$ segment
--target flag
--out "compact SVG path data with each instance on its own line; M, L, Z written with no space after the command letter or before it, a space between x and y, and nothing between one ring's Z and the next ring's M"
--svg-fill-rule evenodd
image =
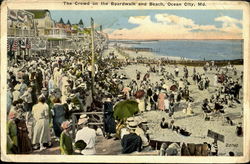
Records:
M11 40L9 38L7 41L7 51L9 52L11 49Z
M16 21L17 19L17 13L15 11L11 10L10 9L9 18Z
M91 28L94 29L94 20L91 16Z
M18 40L16 38L13 43L11 51L12 50L13 51L17 51L18 44Z
M18 13L17 17L19 21L23 22L24 20L24 14L22 12L18 12Z

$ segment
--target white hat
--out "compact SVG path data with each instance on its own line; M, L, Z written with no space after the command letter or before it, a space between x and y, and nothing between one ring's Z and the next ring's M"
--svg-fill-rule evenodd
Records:
M137 122L136 122L132 121L134 122L129 122L128 124L128 128L131 129L136 129L137 125L138 125Z
M132 117L128 117L130 118L127 118L126 122L134 122L134 118Z
M89 118L86 114L82 114L81 116L80 114L80 118Z
M85 114L82 114L80 117L79 121L78 119L78 125L87 124L88 122L89 117Z
M142 124L147 124L147 119L143 118L141 121Z
M19 84L17 84L14 88L14 90L20 90L21 85Z
M111 98L107 98L106 100L107 102L111 102Z
M140 116L135 116L134 119L134 121L138 123L139 125L141 123L142 119L142 117Z

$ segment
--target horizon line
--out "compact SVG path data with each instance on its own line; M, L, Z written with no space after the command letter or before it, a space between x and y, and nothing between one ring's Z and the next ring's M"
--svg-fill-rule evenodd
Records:
M229 39L215 39L211 38L207 39L206 38L202 39L197 38L195 39L196 38L192 39L185 38L181 39L180 38L170 39L111 39L111 38L108 40L129 40L134 41L132 40L139 41L153 41L168 40L245 40L243 38L239 39L233 39L235 38Z

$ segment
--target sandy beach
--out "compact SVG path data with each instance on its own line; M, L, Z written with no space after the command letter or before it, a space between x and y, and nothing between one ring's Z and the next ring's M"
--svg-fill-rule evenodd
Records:
M189 66L191 67L187 67L189 71L188 81L192 84L188 86L190 91L190 96L194 98L194 102L192 104L192 108L195 114L194 116L185 116L182 110L186 106L186 102L181 102L180 107L176 110L174 115L175 119L175 125L186 128L190 132L193 134L189 137L185 137L178 134L169 129L161 129L160 124L162 117L166 118L167 122L170 122L172 120L168 117L168 113L161 111L148 111L142 114L149 121L148 125L151 131L150 138L155 140L162 141L182 142L189 143L194 143L199 144L205 142L210 143L214 142L212 138L207 137L207 133L209 129L222 135L226 138L224 143L219 141L218 144L219 150L218 154L227 156L230 151L235 152L235 155L243 155L243 137L236 136L236 126L225 125L224 120L220 119L215 119L211 121L205 121L202 117L203 112L201 107L204 99L207 98L209 99L214 92L216 88L213 84L213 78L215 74L215 70L206 72L206 74L210 81L210 87L206 90L199 90L197 86L193 81L190 75L193 71L193 67ZM142 64L134 64L124 67L118 71L118 74L124 74L129 78L123 82L127 85L132 79L136 79L136 70L140 71L143 76L149 69L146 65ZM239 123L243 123L243 119L241 116L240 118L243 107L242 103L240 104L236 104L236 107L232 108L225 107L225 112L224 117L230 117L235 125ZM157 73L150 73L150 79L152 83L159 82L162 77ZM138 53L144 57L148 57L155 58L154 53L144 52ZM167 71L174 74L175 65L169 65L165 67ZM114 48L110 48L109 51L114 51L118 59L124 59L124 56L118 53ZM178 81L183 75L183 66L179 65L178 67L180 71L179 76L177 79ZM235 65L239 75L243 69L243 65ZM196 71L200 73L204 73L203 67L196 67ZM240 96L240 101L243 102L243 93L241 89ZM134 53L130 52L128 56L132 57L138 56ZM170 82L166 80L167 85L171 86Z

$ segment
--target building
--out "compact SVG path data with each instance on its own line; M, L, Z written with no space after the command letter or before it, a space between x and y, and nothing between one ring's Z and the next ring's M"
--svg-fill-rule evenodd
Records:
M38 36L46 37L46 36L50 34L51 29L55 26L55 24L51 17L51 15L49 11L50 10L26 10L29 12L34 14L34 21L37 26L37 30Z
M7 19L7 29L8 27L7 33L8 37L36 37L37 35L37 28L35 23L34 20L35 15L33 13L23 10L8 10Z

